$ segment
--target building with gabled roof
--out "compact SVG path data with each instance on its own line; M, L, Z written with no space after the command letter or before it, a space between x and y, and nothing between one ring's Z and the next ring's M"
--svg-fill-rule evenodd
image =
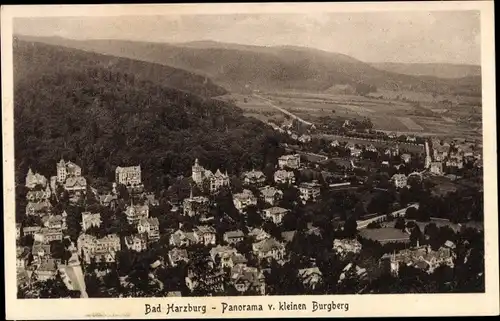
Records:
M254 169L251 171L249 171L242 174L242 179L244 184L246 185L261 186L266 182L266 178L265 174L261 171L255 171Z
M223 236L223 240L229 244L236 244L242 241L243 241L245 235L244 235L243 231L239 230L235 230L233 231L229 231L225 232Z
M26 176L26 181L25 185L28 189L32 189L36 187L37 186L46 187L47 183L47 178L44 176L38 173L34 173L30 167Z
M277 206L265 209L264 208L263 214L264 212L264 218L271 220L274 224L281 224L284 217L288 212L290 210L284 209L286 208L276 207Z
M282 199L283 195L282 191L274 187L270 186L267 186L260 188L259 191L264 201L265 202L271 205L273 205Z

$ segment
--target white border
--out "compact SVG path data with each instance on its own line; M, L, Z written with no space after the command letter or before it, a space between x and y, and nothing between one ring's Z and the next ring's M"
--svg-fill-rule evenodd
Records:
M205 4L186 4L164 5L159 4L137 5L106 5L2 6L2 19L1 31L3 143L5 269L6 297L6 319L23 319L27 320L42 319L131 318L205 318L230 317L234 318L261 317L409 316L499 315L498 223L496 167L496 124L494 32L493 1L442 1L437 2L329 3ZM481 10L481 37L483 100L483 135L485 213L486 294L440 294L301 296L268 297L165 298L153 299L146 298L128 299L47 299L17 300L16 295L15 247L15 220L13 126L12 17L71 16L97 16L193 14L277 13L334 12L423 11ZM268 302L276 306L281 301L311 304L313 300L320 302L349 302L349 311L318 312L304 311L266 311ZM175 315L144 315L144 303L160 303L164 305L170 303L208 304L206 315L184 313ZM262 304L265 311L252 313L245 312L221 314L221 302Z

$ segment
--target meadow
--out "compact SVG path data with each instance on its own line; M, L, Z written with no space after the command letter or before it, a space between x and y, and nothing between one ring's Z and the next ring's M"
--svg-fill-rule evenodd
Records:
M434 135L441 136L453 136L460 137L477 136L480 124L471 125L467 120L459 122L459 117L466 118L475 110L472 106L479 103L476 97L454 97L452 101L451 97L439 96L434 97L430 94L405 92L398 96L393 92L384 92L367 96L360 96L345 94L319 93L289 91L267 92L258 94L268 99L276 106L284 109L305 120L313 123L320 117L362 118L367 117L371 119L375 129L400 134L428 136ZM276 109L271 107L263 100L250 94L232 94L222 97L226 100L231 100L239 107L243 109L246 115L265 121L272 119L279 120L284 119L283 113ZM442 100L448 99L454 103L454 109L443 108ZM401 96L420 100L417 106L415 101L401 101ZM431 110L441 110L435 113Z

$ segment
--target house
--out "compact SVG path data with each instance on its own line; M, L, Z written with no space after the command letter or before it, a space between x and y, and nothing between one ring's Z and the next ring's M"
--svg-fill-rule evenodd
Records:
M345 147L346 150L349 150L351 156L355 157L359 157L361 155L362 151L362 149L358 148L354 143L350 143L350 142L346 144Z
M146 250L148 242L147 237L145 234L135 234L137 235L132 235L124 237L124 242L127 249L139 252Z
M33 272L34 276L32 277L38 281L46 281L55 277L57 273L57 265L55 260L53 259L48 259L39 263L36 268Z
M126 208L126 209L125 213L127 218L127 221L131 224L138 223L141 219L150 217L149 216L149 206L147 205L131 205Z
M376 147L372 144L369 144L369 145L365 147L365 150L369 152L377 152L377 151Z
M145 195L145 204L147 204L149 206L159 206L159 200L155 197L154 193L149 193Z
M34 234L34 239L36 242L45 243L47 244L53 241L61 241L63 238L62 229L47 228L43 227L38 231Z
M36 187L36 186L40 186L44 188L47 186L47 181L46 177L38 173L34 173L30 167L26 176L26 181L25 185L28 189L32 189Z
M122 167L118 166L115 171L115 181L117 184L121 184L127 186L140 186L141 184L141 167L139 164L138 166L134 166Z
M26 209L25 211L26 215L35 215L39 216L43 214L47 213L51 210L52 206L49 201L43 201L41 202L30 202L26 205Z
M229 257L239 252L234 248L230 246L226 246L218 245L217 246L212 248L210 251L210 255L211 259L215 262L217 258L220 258L224 256L225 256Z
M430 163L430 172L437 175L443 175L443 166L442 162L435 161Z
M453 167L458 169L462 169L464 164L463 162L463 158L459 157L451 157L445 163L447 168Z
M281 235L283 239L286 243L288 243L292 242L295 236L296 232L297 231L293 230L291 231L285 231L281 233Z
M314 201L317 200L320 195L320 191L321 185L315 180L311 182L304 182L299 185L300 198L304 203L310 200Z
M288 168L293 169L298 169L300 166L300 155L298 154L294 154L292 155L284 155L278 158L278 165L280 169Z
M396 133L394 132L392 132L388 134L388 138L392 139L396 139L398 137Z
M415 136L411 135L410 135L406 137L406 141L409 142L416 142L416 140L417 140Z
M243 192L239 193L233 195L233 202L235 206L238 211L243 212L245 208L251 205L257 205L257 199L250 190L244 188Z
M244 184L246 185L261 186L266 182L266 178L265 174L261 171L257 171L253 170L248 172L243 173L242 178Z
M190 246L190 245L199 243L200 240L197 238L198 234L191 232L185 232L179 229L178 230L171 234L170 236L169 243L171 246L180 247Z
M214 293L220 292L224 290L224 281L225 275L223 271L213 271L205 272L208 270L204 270L204 275L202 276L198 275L197 272L192 269L189 269L186 279L185 278L187 288L192 292L197 288L200 287L207 289L209 289Z
M441 247L436 251L432 250L430 246L423 246L415 249L406 249L391 255L386 255L383 259L388 259L392 274L398 275L399 271L399 266L402 264L415 267L423 270L431 274L437 267L444 265L454 268L454 259L456 256L453 251L453 250L448 247Z
M118 196L115 194L107 193L109 194L99 196L99 198L101 205L112 208L113 210L116 206L118 201Z
M100 227L102 222L100 213L83 212L82 215L82 223L81 221L82 231L84 232L93 227L99 228Z
M224 233L223 238L223 240L229 244L236 244L244 240L244 233L240 230L235 230L233 231L229 231Z
M210 226L206 225L201 225L203 226L196 226L194 230L197 239L206 246L211 245L215 245L216 241L216 232L214 228Z
M34 242L31 252L33 257L33 261L34 263L38 263L43 261L49 258L51 253L50 250L50 246L49 244L45 244L38 242Z
M271 205L273 205L282 199L283 193L282 191L274 187L268 186L267 186L260 188L259 191L264 201L265 202Z
M77 248L83 259L86 263L90 263L92 257L98 262L104 262L111 263L115 261L116 252L120 251L121 245L119 236L115 234L111 234L99 239L94 236L86 234L81 234L77 240Z
M57 175L57 182L62 183L66 182L67 178L71 177L75 178L76 177L80 177L82 172L81 167L70 161L66 162L62 159L57 163L56 167Z
M66 179L64 183L64 189L69 193L72 195L76 195L81 194L86 192L87 188L87 182L85 178L81 176L77 176L73 177L71 176Z
M401 160L405 163L409 163L411 160L411 155L407 153L405 153L401 155Z
M347 253L352 253L357 254L361 252L362 246L360 242L355 239L335 239L333 243L333 249L338 255L343 256L347 255Z
M23 228L23 235L25 236L29 235L33 236L43 228L39 226L28 226Z
M254 228L254 229L250 231L248 235L253 238L257 241L261 241L267 239L271 237L269 233L260 228Z
M152 218L144 218L140 219L137 226L138 232L138 233L143 234L144 232L147 236L149 241L155 241L159 239L160 238L159 227L159 222L158 218L154 217Z
M440 143L438 144L433 144L433 156L435 161L443 161L449 156L450 150L450 145L447 143Z
M341 275L339 277L338 283L341 283L345 281L343 280L352 279L361 280L367 277L367 271L366 269L352 263L348 263L344 268L342 271Z
M265 295L266 291L266 286L265 277L263 273L254 267L249 267L239 266L231 269L231 282L237 291L242 294L251 291L259 295Z
M50 228L53 229L59 229L63 230L67 228L66 223L66 216L62 215L56 215L48 214L50 215L43 216L41 220L44 227Z
M49 200L52 194L50 187L47 185L45 189L39 190L31 190L27 192L26 197L27 201L30 202L39 202Z
M381 164L382 165L386 167L389 167L390 165L391 164L387 161L382 161Z
M191 197L193 196L190 197L183 200L183 215L192 217L195 216L199 216L208 212L209 202L209 198L202 196Z
M16 246L16 265L17 269L24 269L30 262L29 263L30 252L30 248L28 247L22 247L18 246L17 248Z
M303 143L307 143L311 142L312 139L310 135L302 134L304 135L301 135L298 139L299 142Z
M340 145L339 141L337 140L333 140L330 144L331 147L339 147Z
M315 289L322 280L322 274L318 267L310 267L312 268L308 268L300 269L298 271L298 277L304 286L311 289Z
M192 167L192 178L195 183L200 186L207 180L209 184L209 190L213 193L218 191L221 187L230 185L230 180L227 172L223 175L219 169L213 174L210 170L206 170L203 166L199 165L198 159L196 159L195 163Z
M406 175L402 174L394 174L391 178L391 182L398 188L403 188L407 186L407 179Z
M176 266L181 262L185 262L185 263L189 262L189 259L188 254L186 249L172 248L168 253L168 258L170 265L174 267Z
M297 134L293 133L291 133L290 137L292 138L290 139L297 140L299 139L299 136Z
M295 182L295 175L293 171L279 170L274 173L274 179L275 183L280 184L294 184Z
M284 217L288 212L288 210L280 207L270 207L272 208L265 209L264 212L264 216L265 218L270 220L275 224L281 224Z
M285 249L284 245L273 238L268 238L258 242L252 244L252 250L256 256L260 259L268 259L272 258L278 261L284 259Z

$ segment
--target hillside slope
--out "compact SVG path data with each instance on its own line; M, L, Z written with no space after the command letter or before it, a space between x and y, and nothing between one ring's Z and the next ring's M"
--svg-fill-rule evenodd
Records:
M479 77L468 79L444 79L427 76L416 77L377 69L370 65L345 55L313 49L292 46L264 47L221 43L210 41L202 41L176 44L154 43L119 40L91 40L79 41L61 38L37 38L41 41L64 46L167 65L187 70L207 76L231 91L238 91L244 88L267 90L292 90L323 91L335 85L350 85L355 86L360 83L383 89L396 90L409 90L430 92L479 95L481 85Z
M84 66L90 65L104 69L112 70L117 73L132 74L138 79L151 81L160 85L177 89L208 97L218 96L226 93L225 89L216 85L208 78L180 69L158 64L149 63L139 60L126 59L110 55L91 53L79 50L68 50L63 47L46 44L34 41L26 41L14 39L14 50L23 60L14 60L14 69L16 76L15 81L19 81L32 78L50 72L66 71L70 69L80 69ZM32 63L17 63L28 59Z
M135 63L122 58L117 65L131 66L131 72L108 63L111 58L76 50L20 41L16 41L14 48L14 63L17 71L23 70L22 76L15 75L15 105L14 110L16 181L22 184L29 166L47 176L54 175L56 162L62 157L69 159L81 165L85 175L113 180L115 167L137 164L142 165L144 181L148 186L159 189L168 185L171 178L180 175L190 175L191 166L195 158L199 158L201 163L213 170L219 167L232 171L259 166L275 159L279 148L272 130L256 120L242 116L241 110L221 101L202 97L163 85L158 71L158 79L148 80L145 74L135 73ZM150 71L160 68L143 62L140 66ZM190 86L190 73L184 73L188 78L185 83ZM173 79L166 74L164 79Z
M477 77L481 76L481 67L476 65L444 64L446 63L371 63L372 66L378 69L396 73L417 76L431 76L441 78L446 78L451 79L469 77Z

